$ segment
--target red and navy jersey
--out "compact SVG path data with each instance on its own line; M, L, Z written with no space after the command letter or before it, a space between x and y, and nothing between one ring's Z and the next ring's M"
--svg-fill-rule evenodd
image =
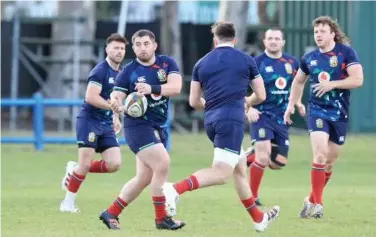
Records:
M205 107L205 122L206 124L223 119L236 120L244 123L244 99L247 93L251 80L252 80L260 76L259 71L253 58L248 55L247 54L229 46L221 46L215 48L196 63L193 70L192 77L192 81L196 81L200 83L204 94L204 98L206 102Z
M359 62L356 52L350 47L340 43L336 43L334 48L330 51L326 53L321 53L318 48L304 55L302 58L300 66L300 70L307 75L309 75L309 79L310 91L308 103L308 116L316 117L333 121L347 121L349 114L350 94L350 90L346 89L334 89L326 93L320 98L314 95L312 85L313 85L322 81L331 81L342 80L348 77L347 68L351 66L359 63Z
M277 59L271 58L264 52L264 53L256 57L255 60L259 69L261 75L264 81L265 88L266 92L266 100L261 103L255 107L261 112L269 116L280 124L283 124L283 116L288 104L291 86L293 80L299 67L299 62L292 56L283 52L282 57Z
M136 60L134 60L126 65L116 78L114 90L121 91L127 94L137 91L135 89L136 83L146 83L152 85L162 85L167 83L167 75L174 73L180 73L177 64L173 58L163 55L156 55L156 60L154 64L150 66L145 66L141 64ZM124 126L135 126L146 122L156 126L161 126L166 123L168 116L169 97L150 94L152 95L146 95L148 102L148 107L144 116L140 118L135 118L125 115Z
M104 60L96 65L90 72L87 81L88 84L94 84L100 86L101 88L100 96L105 100L110 99L110 95L113 89L115 80L119 72L113 69L112 69L106 60ZM78 117L90 117L96 119L103 120L107 122L112 123L112 111L99 108L89 104L85 100L82 106L81 105L81 110Z

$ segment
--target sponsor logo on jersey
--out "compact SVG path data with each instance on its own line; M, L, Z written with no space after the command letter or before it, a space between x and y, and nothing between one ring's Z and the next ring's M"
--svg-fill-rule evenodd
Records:
M140 76L142 77L138 77L137 80L138 83L145 83L146 81L146 80L145 76Z
M326 81L330 81L331 78L329 73L328 73L324 71L323 71L319 73L318 76L318 80L319 82Z
M276 79L275 84L276 87L281 90L286 88L287 84L287 80L285 78L281 77L280 77Z

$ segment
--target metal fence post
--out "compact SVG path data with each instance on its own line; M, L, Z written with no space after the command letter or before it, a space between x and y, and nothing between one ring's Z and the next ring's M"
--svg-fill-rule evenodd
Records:
M35 93L33 96L35 103L33 109L33 123L34 143L35 149L38 151L42 151L44 147L44 134L43 136L44 128L44 112L43 97L41 93Z

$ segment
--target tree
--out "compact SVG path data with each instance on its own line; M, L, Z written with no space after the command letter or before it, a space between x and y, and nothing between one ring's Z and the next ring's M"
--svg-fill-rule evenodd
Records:
M247 33L247 23L248 15L249 1L231 1L221 0L219 8L219 16L218 21L229 21L235 24L237 42L236 47L239 49L244 50L246 45Z

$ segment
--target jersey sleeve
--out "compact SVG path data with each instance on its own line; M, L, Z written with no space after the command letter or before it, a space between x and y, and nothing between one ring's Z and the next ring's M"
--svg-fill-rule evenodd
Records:
M249 57L249 66L250 76L250 80L253 80L259 77L261 77L256 61L250 56Z
M89 74L87 81L88 84L92 84L97 85L101 87L103 83L105 75L103 75L103 73L100 69L96 68L94 68Z
M168 58L168 70L167 75L172 74L170 73L175 73L180 74L180 70L176 62L173 58L169 57Z
M299 70L305 74L305 75L309 75L309 72L308 67L306 63L305 57L303 56L300 62Z
M122 70L117 76L115 80L113 91L119 91L125 93L129 92L128 91L129 85L130 83L130 79L128 71L128 67L126 67L122 69Z
M194 81L201 82L199 78L198 70L199 66L197 62L193 68L192 75L192 81Z
M357 55L354 49L350 48L347 49L349 49L347 55L345 62L346 64L346 68L348 68L348 67L353 65L358 64L360 63Z

